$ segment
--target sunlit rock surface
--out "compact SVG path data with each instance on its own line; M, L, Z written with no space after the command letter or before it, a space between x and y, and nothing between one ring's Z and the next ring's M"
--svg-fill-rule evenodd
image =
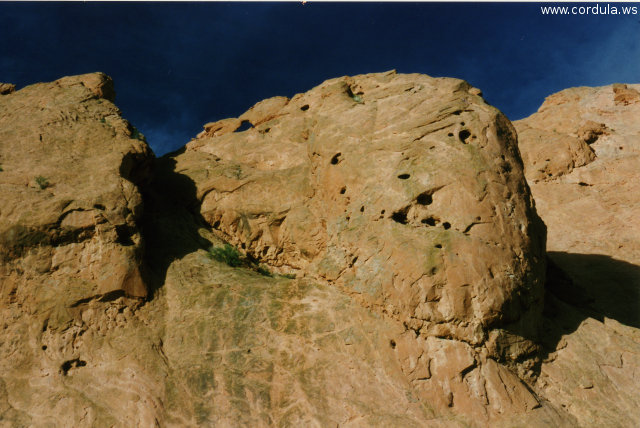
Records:
M536 114L515 123L538 211L548 227L548 250L553 266L546 305L547 319L542 337L547 343L547 354L536 388L557 406L575 417L580 426L636 426L640 418L640 229L640 214L640 85L616 85L594 88L571 88L549 96ZM550 129L574 141L581 140L587 145L590 161L565 165L562 174L553 174L538 181L541 164L532 159L527 163L526 151L542 154L537 158L568 159L575 156L570 147L553 138L547 138Z
M522 133L519 145L512 123L482 100L480 91L459 80L386 73L331 79L306 93L261 101L240 117L211 122L181 151L155 160L142 135L118 114L112 81L100 72L18 89L0 84L0 312L0 426L181 426L428 426L632 426L638 419L638 312L634 310L638 276L637 199L632 191L637 173L636 85L573 89L551 96L539 113L515 124ZM537 169L531 163L555 150L568 161ZM232 267L210 256L227 243L234 245ZM560 137L547 138L547 125L565 113L568 119L555 127ZM535 209L549 226L549 255L545 253L546 230Z

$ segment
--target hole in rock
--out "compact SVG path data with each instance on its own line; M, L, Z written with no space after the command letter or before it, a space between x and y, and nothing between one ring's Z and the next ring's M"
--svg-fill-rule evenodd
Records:
M467 130L461 130L459 133L459 137L460 141L466 144L467 143L466 140L470 137L471 133Z
M504 162L501 167L503 172L506 173L512 172L511 171L512 169L510 164L508 162Z
M355 257L354 257L351 263L352 266L355 264L358 259L358 256L357 256Z
M94 203L93 208L100 210L104 210L106 209L104 205L100 204L95 204Z
M448 132L448 136L450 137L453 137L454 134L450 132L449 134Z
M76 359L65 361L61 366L61 373L65 376L67 375L69 371L73 368L83 367L86 366L86 362L77 358Z
M426 224L430 226L434 226L438 223L438 219L437 219L433 217L429 217L422 220L421 219L421 223Z
M339 164L338 163L342 160L340 159L341 153L336 153L332 158L330 162L333 165Z
M410 174L402 174L398 175L398 178L404 180L410 178Z
M47 350L47 346L45 345L44 345L40 348L44 351Z
M267 133L270 131L270 128L267 128L262 132Z
M116 242L124 246L135 245L131 237L135 234L135 229L127 225L117 225L115 226L117 237Z
M213 227L214 229L218 229L220 226L220 221L216 221L215 223L214 221Z
M393 339L391 340L390 341L390 347L393 349L397 348L396 347L396 343Z
M577 183L581 186L590 186L590 184L583 182L582 182Z
M307 111L309 109L309 105L307 104L303 105L301 108L300 106L300 110L305 111Z
M241 243L241 247L242 249L246 249L246 245L243 241L243 243Z
M444 229L446 230L450 229L451 226L449 222L444 222L443 225Z
M363 205L362 207L361 205L360 212L364 212L365 209Z
M243 120L239 128L238 128L233 132L242 132L252 128L253 126L251 122L247 120Z
M342 187L340 191L340 194L345 194L346 192L346 187Z
M423 192L416 198L416 202L421 205L430 205L433 201L432 195L428 192Z
M408 208L404 208L393 213L391 217L394 221L399 223L402 224L407 224L407 214Z
M442 247L442 245L441 244L437 244L436 243L435 248L441 249Z
M465 122L460 122L461 127L462 126L465 126Z
M384 215L386 211L384 209L382 210L381 211L381 215Z

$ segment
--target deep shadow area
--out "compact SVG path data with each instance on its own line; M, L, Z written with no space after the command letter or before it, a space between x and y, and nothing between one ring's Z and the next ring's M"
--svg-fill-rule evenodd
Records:
M155 160L153 167L152 180L147 186L141 187L144 204L144 211L141 223L142 232L144 240L144 263L143 276L149 291L149 299L153 298L158 289L164 285L168 267L174 261L199 249L207 249L212 244L198 233L199 228L211 229L200 215L200 204L197 198L196 185L188 176L175 172L176 161L173 157L179 155L179 151L164 156Z
M640 267L605 255L579 254L560 252L548 252L548 260L543 332L541 336L545 356L554 351L562 336L574 332L586 318L590 317L602 321L609 318L631 327L640 328Z
M552 282L548 286L549 290L564 301L583 310L590 316L602 321L605 317L614 319L623 324L640 329L640 267L605 255L583 254L576 254L561 252L549 252L548 256L555 268L561 270L573 283L573 288L569 288L567 283Z

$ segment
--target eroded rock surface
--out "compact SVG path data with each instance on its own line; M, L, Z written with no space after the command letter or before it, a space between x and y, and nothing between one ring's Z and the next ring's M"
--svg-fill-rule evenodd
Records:
M15 90L15 85L8 83L4 83L0 82L0 95L5 95L13 93Z
M111 419L98 416L98 409L89 404L92 400L64 382L78 372L105 381L96 371L94 355L116 368L117 359L102 342L107 332L116 330L131 321L133 311L148 291L141 272L143 245L138 223L142 213L142 198L136 183L144 181L152 155L147 145L133 135L134 128L123 119L113 102L113 83L107 76L97 73L32 85L0 97L0 299L0 419L6 426L82 426L83 417L105 427ZM100 391L93 382L94 394L104 393L108 387ZM121 341L133 341L137 339L123 335ZM112 405L124 404L113 398Z
M539 212L548 227L548 251L555 270L552 274L546 306L547 318L543 335L549 352L536 386L542 395L573 416L580 426L617 426L634 427L640 419L640 358L640 214L640 122L640 85L616 85L595 88L571 88L548 97L537 113L514 124L518 130L526 170ZM559 174L541 175L539 159L566 160L576 155L569 146L547 135L553 129L574 141L582 141L589 148L589 162L564 163ZM527 153L537 153L537 157L526 157Z
M263 101L238 118L207 124L204 131L176 159L176 170L194 179L201 214L218 236L241 248L245 253L279 273L294 273L338 288L372 311L401 323L407 332L395 339L396 353L408 378L426 399L442 408L455 407L463 414L487 417L507 411L524 412L542 406L533 394L503 363L525 378L533 376L536 334L541 312L545 229L536 214L523 173L512 126L504 116L484 102L478 91L461 80L389 73L333 79L291 99L278 97ZM507 390L520 398L513 400L498 390Z
M630 426L637 419L638 325L632 305L638 276L636 228L630 226L638 204L632 191L636 168L637 128L626 123L636 116L635 85L573 90L555 100L569 113L576 98L583 118L571 119L576 126L561 128L565 135L585 144L592 154L553 175L529 179L551 233L547 310L542 315L545 272L545 229L534 208L511 124L464 81L387 73L332 79L304 94L263 100L240 117L211 123L180 152L155 160L137 131L118 115L112 81L101 73L68 78L0 95L0 186L7 202L0 205L0 426L162 426L335 426L360 427L541 426ZM590 212L579 201L587 196L595 212L610 210L606 234L618 233L616 242L590 230L596 218L576 222L576 213ZM234 243L246 258L234 268L210 257L209 248ZM539 154L548 149L535 147L544 117L529 121L522 144ZM601 111L591 115L592 95L597 94ZM573 151L574 142L557 146Z
M113 95L113 84L106 75L90 74L76 77L64 78L48 84L36 84L0 98L0 189L3 199L0 209L0 253L3 279L2 294L4 298L23 300L23 293L29 295L40 294L27 285L31 281L42 284L44 293L64 293L77 301L97 295L120 291L132 296L146 296L146 287L140 273L141 238L136 221L142 213L142 199L135 182L144 179L145 168L152 156L146 144L133 136L134 128L121 118L118 109L106 98Z

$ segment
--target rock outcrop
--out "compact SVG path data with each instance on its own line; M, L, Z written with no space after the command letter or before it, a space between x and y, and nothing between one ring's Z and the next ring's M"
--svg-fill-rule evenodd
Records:
M536 215L523 175L512 126L498 111L486 105L476 90L460 80L390 74L334 79L290 100L279 96L259 103L239 118L206 125L204 135L188 144L185 153L177 157L177 168L195 180L203 217L221 236L277 271L307 275L331 283L362 300L365 306L394 317L421 335L453 338L475 345L487 342L489 329L519 323L535 327L542 292L544 228ZM232 132L248 121L253 127L243 132Z
M13 420L12 426L37 426L55 421L58 426L77 426L84 412L72 389L63 389L64 378L88 364L88 354L102 352L99 342L93 341L88 349L80 344L89 337L88 329L113 329L125 322L131 311L122 302L127 299L134 307L149 292L143 276L143 242L138 223L142 214L142 198L137 185L150 177L149 172L153 155L135 129L121 117L118 109L112 102L114 94L112 80L104 74L89 74L33 85L0 97L0 286L0 410L0 420ZM93 317L85 310L99 301L108 301L119 299L108 311Z
M463 414L488 416L505 411L527 411L541 406L523 383L500 363L505 363L525 378L534 376L537 332L541 320L545 229L536 214L523 173L513 127L503 115L485 103L479 91L461 80L389 73L332 79L304 94L263 100L238 118L207 124L204 131L176 159L176 169L194 181L201 214L219 237L242 249L247 255L279 273L294 274L339 288L371 311L403 324L406 333L391 339L406 376L428 401L445 408L455 405ZM517 404L501 392L506 389L518 397Z
M543 333L549 352L536 385L541 394L576 418L579 426L635 426L640 418L640 392L638 375L640 368L640 231L637 224L640 217L640 122L640 85L615 85L596 88L571 88L548 97L537 113L514 124L518 130L526 170L539 212L548 227L548 248L553 267L546 305L547 319ZM576 155L569 146L554 138L547 138L550 128L588 146L589 162L565 163L559 173L540 178L536 157L527 158L526 153L537 153L550 160L569 159Z
M262 101L237 118L212 122L182 150L156 160L139 132L119 115L112 80L99 72L19 89L0 84L0 187L4 199L0 211L0 426L223 426L478 426L632 426L637 416L638 319L635 310L640 246L631 219L639 213L633 190L637 168L636 85L572 89L551 97L536 115L517 123L526 164L521 161L514 126L499 112L485 103L478 90L459 80L387 73L331 79L306 93ZM545 227L536 212L525 173L549 231L549 255L545 251ZM584 213L610 211L610 217L584 219ZM604 240L614 232L621 238Z
M133 127L120 117L118 109L112 104L113 84L107 76L99 74L59 79L53 83L33 85L0 99L0 164L2 168L0 183L3 199L0 215L0 255L4 277L2 295L21 300L22 293L34 294L33 286L27 285L32 281L46 286L47 292L62 292L77 301L99 295L120 291L131 296L145 297L147 291L140 272L142 244L137 222L142 212L142 198L135 184L147 176L152 155Z
M13 93L15 90L15 85L8 83L4 83L0 82L0 95L5 95Z

